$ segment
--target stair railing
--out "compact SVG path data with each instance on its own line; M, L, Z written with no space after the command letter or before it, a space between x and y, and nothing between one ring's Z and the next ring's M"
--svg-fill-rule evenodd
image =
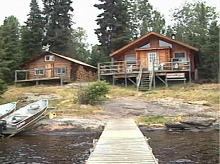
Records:
M139 73L137 79L137 90L138 92L141 82L142 74L143 70L143 66L141 61L140 60L140 64Z
M152 70L150 72L149 79L150 77L149 90L153 89L152 88L152 84L154 79L154 72L155 74L154 69L154 60L152 63Z

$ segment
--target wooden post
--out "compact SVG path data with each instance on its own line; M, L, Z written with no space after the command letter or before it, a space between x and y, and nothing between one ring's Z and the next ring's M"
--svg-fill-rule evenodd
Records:
M37 79L36 84L37 85L39 85L39 81Z
M15 72L15 87L17 83L17 69Z
M60 85L63 86L63 74L61 70L60 82Z
M25 74L26 77L25 77L27 81L28 75L26 71Z
M17 69L15 72L15 84L17 81Z
M154 65L155 61L153 61L153 85L154 89L156 86L155 82L156 84L155 77L155 70Z
M125 78L125 86L127 89L127 75L126 71L127 71L126 63L125 61L124 66Z
M98 79L100 82L100 63L98 63Z
M115 80L114 75L112 75L113 81L113 85L115 85Z
M191 72L191 65L189 61L189 83L193 82L192 81Z

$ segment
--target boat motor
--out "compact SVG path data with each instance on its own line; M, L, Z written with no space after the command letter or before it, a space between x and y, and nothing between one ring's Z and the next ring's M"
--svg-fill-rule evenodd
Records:
M2 134L3 130L6 130L6 121L4 120L0 120L0 136Z

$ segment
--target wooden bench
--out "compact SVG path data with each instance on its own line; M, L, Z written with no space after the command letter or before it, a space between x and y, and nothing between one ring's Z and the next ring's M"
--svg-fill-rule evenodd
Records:
M166 87L168 87L168 81L182 81L180 80L184 81L184 84L186 84L186 80L185 73L167 73L166 76L165 80L166 84Z

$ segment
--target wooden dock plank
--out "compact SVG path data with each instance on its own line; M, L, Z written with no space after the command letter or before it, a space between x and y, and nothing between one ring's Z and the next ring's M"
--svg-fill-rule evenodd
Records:
M96 145L95 149L91 154L87 162L87 164L158 164L158 163L153 154L151 148L146 141L145 138L133 120L129 119L121 119L117 120L113 120L109 121Z

